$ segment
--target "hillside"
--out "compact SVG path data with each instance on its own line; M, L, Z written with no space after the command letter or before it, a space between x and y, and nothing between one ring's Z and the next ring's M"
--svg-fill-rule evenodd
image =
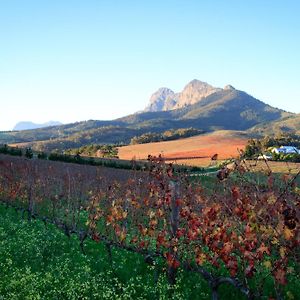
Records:
M22 131L0 132L0 143L7 143L11 144L22 143L35 149L44 151L61 150L69 148L76 148L88 144L127 143L135 136L147 133L161 133L167 130L191 127L206 132L212 132L218 130L248 130L255 126L286 118L294 118L293 114L270 106L246 93L229 86L222 89L213 87L206 83L196 80L187 84L182 92L176 94L168 88L161 89L151 97L150 102L146 111L110 121L92 120L57 126ZM249 131L254 135L257 131Z
M89 121L84 121L73 123L57 126L53 126L44 128L40 128L32 130L0 132L0 143L13 143L24 142L43 141L55 139L60 138L58 139L68 138L74 134L79 133L83 133L93 129L104 128L111 126L123 125L116 121L105 121L87 120Z
M210 157L217 153L219 159L224 159L238 156L238 149L243 149L248 141L249 136L243 132L233 131L215 131L215 132L178 140L144 144L132 145L119 147L119 157L122 159L131 159L134 157L138 159L147 159L149 154L157 156L161 153L164 157L173 158L203 156L208 156L209 158L191 160L187 161L183 160L178 160L178 163L185 163L191 165L205 166L211 163Z
M255 126L249 130L249 133L254 133L262 135L271 135L283 133L300 135L300 114L289 116L288 116L272 122L266 122Z
M33 150L40 151L50 152L55 150L60 151L67 149L74 148L78 148L84 145L95 144L116 144L129 143L131 138L139 135L143 133L143 131L129 128L125 127L111 126L106 126L97 128L89 129L77 132L70 135L59 138L54 138L49 140L31 141L33 142L28 141L19 143L11 142L10 144L14 146L25 147L31 147Z
M141 126L146 123L150 126L153 121L156 128L159 123L163 123L167 121L171 121L174 128L183 127L192 127L205 130L220 130L224 129L229 130L245 130L263 122L268 122L279 119L284 116L288 116L292 114L270 106L244 92L235 89L231 88L223 89L212 94L202 99L197 103L177 109L166 111L150 112L146 112L130 115L126 117L117 120L128 124Z

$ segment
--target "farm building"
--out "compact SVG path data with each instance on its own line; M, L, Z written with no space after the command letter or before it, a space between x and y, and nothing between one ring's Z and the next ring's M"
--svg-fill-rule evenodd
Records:
M271 160L272 158L272 156L267 154L263 154L263 155L258 156L258 160Z
M285 154L300 154L300 149L295 148L297 147L291 146L282 146L279 148L273 148L272 151L273 153L280 154L280 153Z

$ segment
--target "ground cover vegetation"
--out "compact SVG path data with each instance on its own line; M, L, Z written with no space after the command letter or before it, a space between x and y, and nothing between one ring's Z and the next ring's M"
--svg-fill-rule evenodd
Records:
M80 147L81 148L68 149L64 151L64 154L71 155L77 155L77 154L85 156L93 157L112 158L118 158L118 145L113 145L109 144L105 145L94 144L90 144Z
M85 254L80 251L78 238L74 235L69 237L55 226L36 219L28 222L27 218L23 219L21 213L0 204L0 265L1 269L0 290L1 299L88 299L169 299L172 293L174 299L209 299L209 288L204 280L183 272L178 273L177 282L172 292L163 272L157 273L154 266L147 264L141 255L125 251L118 248L113 248L110 257L104 243L96 243L88 238L85 243ZM160 263L162 270L164 264Z
M172 129L165 131L162 133L154 133L150 132L142 134L143 135L133 137L130 142L130 144L144 144L146 143L157 142L175 140L183 138L185 138L197 135L203 134L204 132L205 131L193 128L181 128L179 129Z
M89 256L89 247L95 247L99 253L99 260L104 259L100 247L106 251L106 260L110 265L112 271L122 264L122 258L130 253L143 259L148 267L136 260L136 269L151 268L152 272L141 271L142 276L153 275L151 281L135 283L135 275L127 277L126 284L115 284L122 290L131 280L141 288L134 296L145 298L145 287L153 286L147 297L158 298L162 295L171 298L190 298L193 293L198 293L194 299L204 299L208 297L215 299L242 299L277 298L296 299L299 288L299 246L300 242L299 229L299 174L278 176L270 171L258 174L249 172L247 162L239 160L234 162L230 168L225 166L213 177L205 179L190 178L185 172L176 172L171 164L166 164L162 158L149 157L148 172L116 170L110 172L104 168L39 160L33 160L4 155L0 155L0 199L4 206L14 208L32 224L34 219L42 220L45 224L53 224L72 240L76 236L83 255ZM166 287L167 292L157 291L154 286L165 280L161 286ZM114 273L113 280L119 281L122 275ZM94 254L96 264L98 255ZM188 283L191 278L192 288Z
M130 160L122 159L117 158L116 153L118 153L118 148L114 145L90 145L84 146L80 148L70 149L63 153L53 152L49 153L33 151L31 148L25 148L25 149L4 145L0 147L0 154L5 154L15 156L22 156L28 159L36 159L45 160L56 161L79 164L84 165L99 166L113 168L117 169L136 170L145 170L147 166L146 160L137 161L134 158ZM205 168L194 166L176 165L175 168L184 171L189 171L205 173L207 168ZM86 156L89 154L97 154L97 151L100 151L100 157L90 156Z

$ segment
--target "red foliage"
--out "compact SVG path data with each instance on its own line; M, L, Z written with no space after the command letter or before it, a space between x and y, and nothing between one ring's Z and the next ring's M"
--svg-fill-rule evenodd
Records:
M161 157L154 159L149 157L150 174L141 173L139 178L131 173L127 173L127 178L114 181L112 174L102 176L103 169L83 166L65 165L43 161L31 161L14 158L10 158L14 163L0 163L0 200L10 205L17 206L36 215L51 219L67 232L74 231L83 232L97 242L103 241L109 244L136 252L154 254L164 258L168 267L174 270L187 266L200 266L205 269L206 265L214 266L215 270L211 276L217 276L219 268L225 266L231 277L236 277L242 282L246 282L256 275L262 268L270 267L270 274L281 286L287 283L287 270L289 262L300 254L299 205L300 197L291 175L285 179L287 186L284 190L276 186L272 175L268 176L266 184L248 182L245 176L243 181L232 181L229 177L232 172L237 172L237 176L243 176L247 167L242 166L240 161L231 169L225 168L221 170L212 187L208 190L199 183L191 183L186 174L177 174L171 165L166 165ZM85 222L81 220L87 215Z

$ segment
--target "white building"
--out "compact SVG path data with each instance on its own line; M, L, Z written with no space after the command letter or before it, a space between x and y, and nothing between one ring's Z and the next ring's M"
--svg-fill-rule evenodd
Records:
M258 160L271 160L272 158L272 156L270 155L264 154L259 156L258 155Z
M273 148L272 151L273 153L280 154L280 153L285 154L300 154L300 149L295 148L297 147L291 146L282 146L279 148Z

